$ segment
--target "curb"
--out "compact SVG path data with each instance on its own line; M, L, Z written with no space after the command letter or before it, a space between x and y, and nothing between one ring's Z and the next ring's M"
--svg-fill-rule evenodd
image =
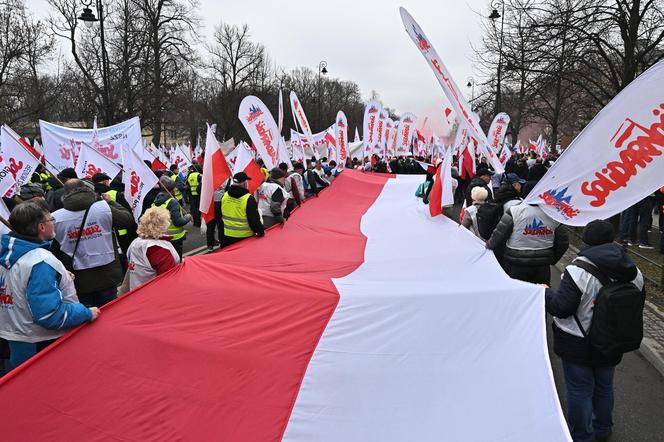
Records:
M664 347L654 340L650 338L644 337L638 352L664 377L664 356ZM646 300L645 303L645 308L657 316L660 321L664 322L664 312L660 311L658 307ZM555 266L559 271L564 272L565 268L568 263L563 257ZM569 250L578 255L579 250L575 247L570 245Z
M664 354L664 348L660 345L654 340L650 338L644 338L638 351L653 367L659 371L662 376L664 376L664 359L659 355Z

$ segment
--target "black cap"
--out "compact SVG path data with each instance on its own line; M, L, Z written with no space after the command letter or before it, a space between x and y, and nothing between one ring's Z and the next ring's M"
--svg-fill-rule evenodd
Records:
M106 180L111 180L111 177L104 173L97 173L93 175L91 179L93 183L99 183Z
M64 169L58 174L59 178L70 179L77 179L78 177L74 169L74 168L69 167Z
M477 169L476 174L478 176L491 176L495 173L492 171L487 167L481 167Z
M237 172L233 177L233 183L238 184L239 184L252 179L246 173L242 172Z
M613 242L614 236L614 232L612 224L610 222L603 220L594 220L587 224L583 232L582 241L589 246L594 246Z

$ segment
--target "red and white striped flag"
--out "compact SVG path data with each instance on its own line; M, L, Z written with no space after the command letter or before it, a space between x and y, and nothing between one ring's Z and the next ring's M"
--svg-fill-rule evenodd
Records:
M214 191L222 185L232 174L220 145L216 138L210 124L207 125L206 146L203 167L203 173L201 181L200 198L200 211L202 216L206 223L214 219Z

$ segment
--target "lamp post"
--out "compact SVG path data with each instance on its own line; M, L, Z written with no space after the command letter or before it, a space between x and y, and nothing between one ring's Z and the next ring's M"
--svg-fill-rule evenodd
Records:
M324 75L328 72L326 68L327 64L326 60L318 63L318 125L320 129L322 122L322 79L321 75Z
M468 77L467 82L468 80L467 87L470 88L471 88L471 98L470 103L472 104L474 100L474 88L476 84L475 79L471 76L472 77Z
M112 109L110 96L109 63L105 42L104 21L104 13L102 0L94 0L94 6L98 15L97 19L91 8L93 0L81 0L82 5L84 6L83 11L78 18L90 29L96 22L99 22L100 28L100 38L102 62L102 79L103 85L102 98L102 102L104 110L104 121L107 126L113 124Z
M503 40L505 5L503 0L496 0L491 3L492 11L489 17L494 23L499 18L501 19L500 30L499 53L499 57L497 70L496 89L495 114L498 114L502 109L501 84L501 70L503 46ZM501 6L501 13L498 13L497 7Z

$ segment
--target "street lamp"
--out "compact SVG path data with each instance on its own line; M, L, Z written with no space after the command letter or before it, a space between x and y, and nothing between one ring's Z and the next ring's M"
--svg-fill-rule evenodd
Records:
M470 99L471 104L473 103L474 99L474 88L476 84L475 79L471 76L472 77L468 77L467 82L468 80L467 87L470 88L471 88L471 101Z
M496 91L495 114L498 114L502 108L501 85L501 70L503 46L504 24L505 7L504 0L496 0L491 3L492 11L488 18L489 18L493 21L495 27L495 21L500 18L501 20L500 34L499 51L499 57L497 70ZM499 5L501 8L501 13L498 12Z
M326 68L328 62L324 61L320 61L318 67L318 125L320 129L322 122L322 81L321 74L324 75L328 72Z
M110 96L109 63L105 42L103 5L101 0L94 0L94 6L98 14L98 18L96 17L91 8L93 0L80 0L84 7L82 12L78 19L82 21L87 28L91 28L98 21L100 25L100 38L102 61L102 77L103 85L102 98L105 116L105 124L108 126L112 124L112 109Z

